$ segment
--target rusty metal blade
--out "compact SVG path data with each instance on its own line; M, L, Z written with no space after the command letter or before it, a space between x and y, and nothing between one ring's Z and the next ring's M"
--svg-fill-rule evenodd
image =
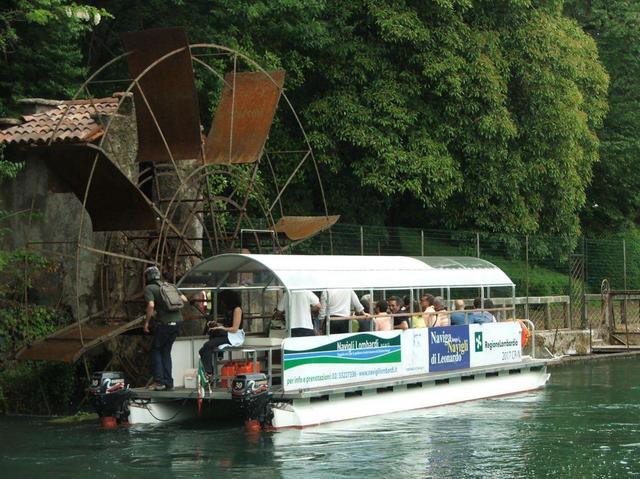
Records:
M92 145L59 148L58 154L46 156L45 162L49 169L59 177L82 202L84 198L96 154L97 162L93 175L87 198L86 208L91 218L94 231L147 230L156 230L156 214L142 193L120 170L108 157L104 151Z
M279 219L275 226L276 233L283 233L291 240L295 241L305 239L315 235L324 230L328 229L336 223L341 215L336 215L332 216L284 216Z
M85 352L130 330L140 327L141 318L137 318L126 323L106 325L78 324L73 324L53 333L46 337L20 349L16 354L16 360L41 360L60 361L70 363L77 361Z
M134 87L134 95L139 143L138 150L138 161L168 162L172 160L201 159L202 144L198 103L191 58L186 34L182 28L162 28L121 34L121 38L126 50L133 53L127 57L130 76L135 79L150 66L156 64L140 78L138 84L143 93ZM164 56L180 48L185 49L160 61Z
M255 72L231 73L225 74L225 84L212 126L205 144L205 163L225 164L232 163L251 163L258 160L267 139L284 83L285 71L267 72Z

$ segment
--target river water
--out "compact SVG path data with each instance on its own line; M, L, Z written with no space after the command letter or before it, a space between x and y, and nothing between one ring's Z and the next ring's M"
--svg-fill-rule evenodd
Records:
M0 477L101 477L154 478L177 477L300 478L359 477L458 478L462 477L523 478L545 477L564 478L585 477L612 478L640 476L640 359L618 359L607 361L589 362L552 369L551 381L543 391L518 396L487 400L304 429L249 435L240 426L148 426L103 430L94 422L66 425L54 424L43 418L0 418Z

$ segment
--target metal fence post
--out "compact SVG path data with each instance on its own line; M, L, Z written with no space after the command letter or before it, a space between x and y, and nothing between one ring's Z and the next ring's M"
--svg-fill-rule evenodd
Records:
M364 241L363 230L363 226L360 226L360 251L361 255L364 255Z
M424 230L421 230L421 256L425 256L424 249Z
M478 232L476 232L476 254L479 259L480 257L480 237Z
M626 248L626 241L624 238L622 241L623 264L623 284L624 290L627 290L627 269Z
M586 236L583 236L584 252L584 265L585 271L584 275L585 283L585 292L590 294L591 290L589 287L589 259L588 240Z
M623 286L625 291L627 291L627 272L626 249L626 242L624 238L622 241L623 265ZM627 308L627 295L625 293L623 303L624 313L620 315L623 316L625 323L625 327L627 328L628 321L627 314L628 309ZM627 333L627 350L629 346L628 335L628 330Z

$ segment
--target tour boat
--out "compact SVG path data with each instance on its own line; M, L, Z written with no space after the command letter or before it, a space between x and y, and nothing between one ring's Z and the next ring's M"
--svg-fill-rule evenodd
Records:
M536 357L534 324L516 318L514 284L501 269L486 261L475 257L328 256L306 255L223 254L204 260L184 275L178 286L187 297L197 294L211 298L205 316L217 317L217 296L222 290L231 289L241 293L247 335L243 346L224 349L215 355L216 378L213 384L204 384L198 370L200 348L208 338L204 336L178 337L172 350L174 389L167 391L151 391L141 388L118 387L112 400L107 392L113 382L123 383L123 378L99 372L95 378L96 402L101 416L112 415L131 424L159 423L190 420L212 422L234 418L259 424L264 428L294 428L514 394L542 388L548 380L547 365L553 359ZM487 298L501 298L493 311L497 322L385 331L362 330L341 334L329 334L333 322L346 319L329 318L322 335L290 338L291 322L285 319L284 329L267 328L269 320L281 294L309 290L317 293L348 288L375 300L391 296L408 297L409 308L399 315L411 320L423 312L411 311L413 302L425 293L440 295L451 308L455 299L481 298L482 306ZM470 320L483 311L468 311L464 313ZM347 319L350 331L356 328L357 321ZM285 311L293 311L290 302Z

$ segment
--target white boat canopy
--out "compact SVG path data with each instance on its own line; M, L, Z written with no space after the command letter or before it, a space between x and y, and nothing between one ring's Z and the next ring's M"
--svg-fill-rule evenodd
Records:
M489 262L475 257L432 257L288 255L237 254L222 254L204 260L186 273L179 283L181 289L199 288L208 289L242 288L259 289L284 288L290 291L302 290L349 289L359 290L382 289L396 290L405 289L492 287L513 287L513 283L501 269Z

